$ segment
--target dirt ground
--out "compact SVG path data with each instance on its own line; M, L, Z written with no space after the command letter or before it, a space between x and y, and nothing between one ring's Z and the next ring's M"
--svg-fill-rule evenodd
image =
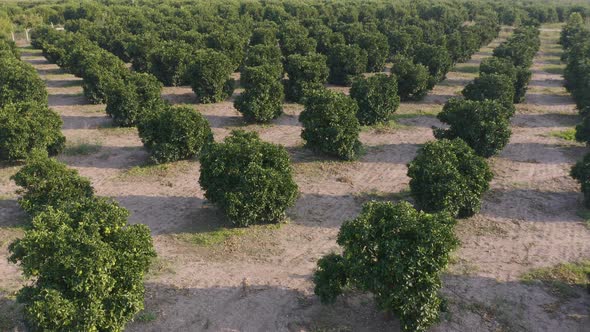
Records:
M69 149L58 158L91 179L98 194L113 197L132 212L130 222L148 224L159 256L147 278L146 310L126 330L137 331L398 331L396 317L379 312L370 295L350 291L330 306L321 305L314 293L311 278L317 259L327 253L338 250L335 240L340 224L358 214L363 203L371 199L408 200L407 163L413 159L421 144L433 139L431 127L441 125L435 116L447 99L459 94L464 85L477 76L477 66L506 35L506 30L499 38L476 54L469 62L459 65L421 102L401 104L395 124L364 129L360 136L367 153L357 162L342 162L317 156L302 147L298 117L302 105L285 104L285 114L269 125L246 125L230 100L212 105L195 105L190 87L166 88L163 96L172 103L192 105L208 118L217 141L236 128L258 131L264 140L284 145L291 153L301 196L294 207L288 211L289 221L278 227L262 226L233 231L216 208L207 202L198 184L199 164L197 160L179 162L164 166L152 166L135 130L114 128L104 112L104 105L89 105L83 97L80 80L49 63L36 50L26 49L22 58L32 63L47 82L50 106L62 116ZM546 67L559 65L558 29L542 30L542 50L536 55L530 89L512 121L513 134L509 144L500 155L489 160L495 174L490 192L485 195L481 214L460 221L457 232L462 244L444 278L443 292L448 300L448 310L432 331L590 331L590 295L583 290L568 298L559 297L542 286L521 281L522 274L535 268L590 258L590 232L576 212L582 208L582 196L575 181L568 176L571 165L587 151L583 145L556 137L550 133L572 128L579 119L573 102L562 87L563 76L545 71ZM18 170L18 165L3 165L0 170L0 310L8 313L3 326L8 330L22 330L13 296L23 282L18 268L6 262L8 242L22 234L23 216L16 203L16 186L7 178Z

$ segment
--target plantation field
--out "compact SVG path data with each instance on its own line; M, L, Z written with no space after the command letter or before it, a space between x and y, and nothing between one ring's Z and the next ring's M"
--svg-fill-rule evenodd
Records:
M340 249L335 240L342 222L357 216L363 203L373 200L409 200L407 167L423 144L434 139L431 127L444 125L435 117L449 98L460 95L463 87L478 75L479 63L512 32L512 27L504 27L499 37L466 62L459 64L420 102L403 102L389 123L363 128L359 137L366 150L358 161L345 162L320 156L303 147L299 118L303 105L284 103L284 114L267 125L247 125L232 103L242 89L237 89L229 100L211 104L196 104L191 87L164 87L163 99L196 109L209 120L215 141L221 141L235 128L258 132L264 141L285 145L291 157L300 194L285 223L234 228L206 198L198 183L200 166L195 159L159 165L152 164L135 128L117 128L104 111L105 105L91 105L84 96L80 79L51 64L30 45L21 44L22 59L33 65L48 87L49 106L61 115L67 146L58 159L90 179L98 195L112 197L131 212L130 223L142 223L150 226L157 255L146 281L145 309L127 327L127 331L398 331L397 319L378 310L370 295L349 290L332 305L322 305L314 294L312 276L319 258ZM541 26L541 48L534 59L533 76L523 103L516 105L517 111L511 120L512 134L509 143L499 155L489 159L494 177L479 214L459 221L457 232L461 244L443 278L443 292L447 300L441 320L431 331L583 331L590 326L590 295L585 288L585 272L590 272L590 212L580 208L583 197L575 180L569 176L570 168L588 149L568 136L579 120L574 102L563 87L559 25ZM0 330L24 329L14 295L24 282L16 265L7 262L9 242L22 235L25 216L17 204L17 187L9 178L19 170L18 164L1 164L0 173ZM348 88L329 86L334 90L348 93Z

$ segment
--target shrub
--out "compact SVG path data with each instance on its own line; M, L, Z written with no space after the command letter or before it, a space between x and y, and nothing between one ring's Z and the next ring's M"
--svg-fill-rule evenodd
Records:
M367 78L360 77L354 81L350 91L350 95L357 103L359 107L357 117L361 125L371 125L388 121L399 106L400 99L397 93L397 80L395 76L389 76L385 74L377 74Z
M590 116L588 115L582 117L582 121L576 126L575 131L575 138L577 141L586 143L587 145L590 144Z
M584 195L584 203L586 207L590 208L590 154L586 154L582 160L577 162L571 169L570 175L579 182L581 186L581 190Z
M34 149L38 149L46 151L49 155L54 155L62 151L65 145L65 138L61 132L62 121L59 115L52 111L45 105L34 102L25 102L16 104L8 104L0 109L0 160L6 160L11 161L24 159L28 157Z
M129 71L125 68L120 68L116 71L108 70L103 67L98 63L93 63L84 69L82 86L84 91L84 94L89 101L94 104L107 103L110 96L110 92L114 88L113 85L117 83L128 75Z
M194 56L188 68L188 80L197 98L197 102L202 103L212 103L219 102L231 96L234 90L235 81L229 76L233 73L231 60L223 54L213 50L207 49L197 51Z
M515 92L513 82L510 78L505 75L499 74L482 74L471 82L463 89L462 94L466 99L478 101L491 100L495 100L508 106L513 104L514 96Z
M213 143L200 158L201 166L201 172L199 182L205 193L205 197L218 206L227 216L229 220L238 226L247 226L253 224L279 222L284 218L286 209L294 204L297 194L297 186L292 177L292 171L288 153L283 147L261 141L256 132L233 131L230 136L226 137L223 143Z
M2 36L0 36L0 53L5 52L12 55L15 59L20 59L20 53L14 41L6 39Z
M509 59L494 57L490 57L482 61L480 65L480 74L500 74L509 77L513 83L514 91L514 97L513 102L518 103L522 102L526 93L528 84L532 75L531 71L527 68L519 67L515 67Z
M314 39L309 37L307 29L305 27L294 21L289 21L282 26L280 33L280 43L281 49L284 55L287 56L294 54L307 54L315 51L317 43Z
M282 102L284 95L283 90L283 86L281 82L282 68L270 65L260 65L262 66L248 67L244 68L241 77L241 83L245 88L244 92L237 97L234 103L235 108L243 115L246 121L251 122L268 122L278 117L282 114Z
M113 118L114 123L119 126L127 127L136 125L140 120L144 113L163 107L164 102L161 98L161 94L162 84L152 74L145 73L130 72L125 79L112 81L109 90L109 97L107 101L106 113Z
M479 212L481 196L488 188L493 175L484 159L476 155L472 149L461 139L448 140L443 139L427 143L421 148L416 157L408 166L408 175L411 179L410 184L411 194L419 208L427 212L433 212L448 211L452 216L467 217Z
M17 192L22 196L19 200L19 205L28 213L32 215L43 210L48 206L52 206L57 208L68 202L74 201L86 197L91 197L93 194L93 189L88 179L80 176L76 170L68 169L66 165L38 151L34 151L27 160L26 164L14 175L10 178L19 186L23 188Z
M444 47L422 43L416 46L414 50L414 63L425 65L428 69L431 77L429 81L429 88L432 88L438 82L444 79L447 73L450 69L452 65L452 61L448 52Z
M278 31L276 25L272 26L261 26L254 29L250 38L250 45L260 45L258 44L276 45L278 42Z
M139 135L144 145L151 155L153 160L157 163L162 163L192 158L198 154L205 145L210 143L213 139L212 133L207 120L198 112L188 107L164 107L163 109L147 113L138 124L138 129Z
M359 140L360 125L356 116L358 108L354 100L343 94L324 89L314 91L309 94L304 101L305 109L300 115L299 119L303 126L303 130L301 135L305 142L306 146L316 151L332 155L345 160L352 160L358 157L362 146Z
M300 102L307 92L323 88L328 79L329 71L326 61L327 57L321 54L315 53L311 53L307 55L302 55L296 54L290 55L287 59L285 68L289 78L286 82L285 90L287 99L293 102Z
M416 211L409 203L373 202L365 204L359 216L343 224L338 235L337 243L344 248L342 256L332 254L320 259L314 278L316 284L315 291L323 302L332 302L342 291L343 286L347 284L359 289L372 292L378 305L381 309L395 313L400 319L402 331L425 331L437 321L442 301L438 294L441 287L441 274L449 263L450 252L459 245L453 231L455 220L445 213L433 214Z
M24 237L13 242L9 248L11 254L9 261L20 264L25 277L31 281L17 293L17 301L24 304L24 316L33 330L54 331L121 331L137 312L143 309L144 293L143 277L155 255L149 228L143 224L127 225L128 211L107 199L84 199L78 197L58 210L50 207L33 218L31 228L26 230Z
M420 64L414 64L409 58L402 56L395 57L393 66L391 70L392 75L396 76L398 84L398 91L401 101L416 100L422 99L428 93L429 87L429 80L430 78L428 68Z
M149 58L149 71L162 82L166 86L175 86L184 85L189 83L186 76L186 72L189 64L195 51L193 47L186 43L181 41L163 41L151 51Z
M207 38L207 47L214 49L227 56L231 60L233 65L231 69L233 71L239 68L244 57L247 40L236 33L232 31L212 31Z
M37 102L41 104L47 104L47 94L43 80L38 75L34 68L30 65L14 57L0 56L0 108L10 103L27 102Z
M442 111L436 116L440 121L449 125L449 129L434 129L434 136L439 139L445 138L449 139L460 138L464 141L474 150L477 155L487 158L496 154L502 150L508 142L511 134L509 118L511 114L511 108L501 103L490 100L480 101L462 100L453 98L446 103Z
M360 35L358 44L361 48L367 52L367 71L372 72L379 72L383 70L385 66L385 63L389 55L389 47L387 37L381 33L377 31L373 31L371 32L365 32Z
M256 66L265 65L282 66L282 56L280 48L275 44L258 44L260 45L255 45L249 48L246 54L246 58L244 60L244 66L248 66L252 67Z
M328 64L330 72L328 81L333 84L344 85L350 85L354 77L365 72L367 67L367 52L356 45L337 44L330 49L328 57Z

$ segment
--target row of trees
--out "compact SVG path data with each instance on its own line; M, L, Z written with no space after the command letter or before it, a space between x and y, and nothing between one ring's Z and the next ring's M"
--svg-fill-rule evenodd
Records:
M61 132L62 119L54 112L48 108L48 98L44 83L31 65L20 60L20 55L15 43L6 39L0 38L0 161L14 161L26 159L34 149L43 150L52 155L59 153L65 146L65 138Z
M449 253L459 244L453 232L456 217L463 218L471 216L479 211L483 194L488 190L493 174L484 158L494 155L506 145L510 136L509 120L514 112L515 89L526 90L517 84L517 67L512 57L497 56L484 61L481 66L482 76L464 90L465 99L450 99L437 118L449 125L448 129L434 128L436 140L425 144L408 167L411 195L419 212L408 203L373 202L366 204L358 217L344 223L340 230L337 242L343 247L343 254L329 254L318 261L318 268L314 276L315 292L323 302L332 302L349 286L373 292L379 307L398 314L403 331L426 331L438 318L441 302L438 292L441 286L440 275L449 262ZM528 46L517 46L517 41L527 40L527 45L531 45L531 58L538 48L532 28L523 27L516 30L514 35L497 49L520 49ZM496 81L483 83L489 78Z
M581 123L576 126L575 139L581 142L590 143L590 50L590 30L584 20L580 13L572 13L561 33L560 42L564 49L562 59L567 63L564 75L566 82L566 88L572 95L576 103L579 113L582 118ZM571 174L581 185L581 189L585 197L585 205L590 208L590 154L586 154L571 170Z
M24 314L29 326L35 330L58 331L122 331L127 323L143 308L144 292L143 277L155 255L149 228L144 225L127 225L129 212L112 200L95 196L90 181L38 149L34 150L24 166L11 178L21 187L19 205L30 215L30 223L26 228L24 236L11 243L9 261L19 264L28 282L17 294L17 301L24 304Z

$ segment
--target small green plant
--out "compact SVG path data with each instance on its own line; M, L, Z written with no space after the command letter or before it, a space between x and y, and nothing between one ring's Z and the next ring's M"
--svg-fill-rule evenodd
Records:
M571 141L575 141L575 136L576 132L575 128L570 128L572 129L568 129L559 131L553 131L549 133L550 136L563 139L564 140Z
M526 282L539 282L548 288L554 294L564 298L577 297L578 293L574 287L587 288L590 286L590 261L585 260L580 262L570 263L564 263L551 267L535 269L524 274L521 279Z

